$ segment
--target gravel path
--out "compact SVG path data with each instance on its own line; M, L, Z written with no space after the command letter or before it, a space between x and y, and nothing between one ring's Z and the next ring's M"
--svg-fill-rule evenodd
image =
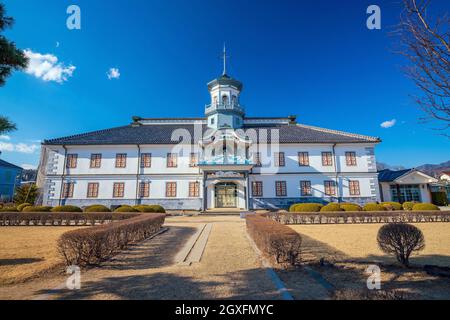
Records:
M10 287L0 287L0 299L33 299L46 297L53 299L281 299L279 295L256 254L245 236L245 222L238 217L203 217L173 217L166 220L169 231L133 247L101 267L82 272L82 289L77 291L54 289L64 284L66 277L62 275ZM196 232L197 227L212 222L212 230L201 261L190 266L175 264L175 256L189 238Z

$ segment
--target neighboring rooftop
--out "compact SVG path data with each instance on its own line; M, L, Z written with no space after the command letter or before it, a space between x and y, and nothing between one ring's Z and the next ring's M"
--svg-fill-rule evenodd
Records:
M1 159L0 160L0 167L5 168L11 168L23 170L24 169L16 165L10 163Z
M177 144L181 142L181 138L173 140L172 135L176 132L179 138L179 133L188 132L191 137L191 143L197 143L208 129L204 122L196 123L178 122L179 119L166 119L158 123L157 119L149 119L151 124L147 123L143 124L136 122L130 125L69 136L55 139L45 140L43 145L111 145L162 144ZM285 144L290 143L377 143L381 141L379 138L326 129L299 124L273 123L247 123L241 130L255 142L265 142L269 143L274 142L278 137L272 130L277 130L279 138L279 143Z
M380 171L379 172L378 178L379 182L392 182L396 180L398 178L414 170L415 169L407 169L395 171L389 169L385 169Z

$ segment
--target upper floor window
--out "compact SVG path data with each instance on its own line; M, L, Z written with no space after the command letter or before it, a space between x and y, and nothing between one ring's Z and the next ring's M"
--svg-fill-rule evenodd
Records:
M99 187L99 183L88 183L87 197L90 198L96 198L98 197Z
M152 154L150 153L143 153L141 156L141 168L151 168L152 164Z
M218 103L218 98L219 97L215 96L213 98L213 104L215 107Z
M211 121L211 125L214 125L215 123L215 118L212 117L210 123Z
M167 156L167 167L170 168L175 168L177 167L177 163L178 155L174 153L168 153Z
M256 152L253 154L254 158L253 160L256 167L260 167L262 166L261 153L262 152Z
M302 181L300 182L301 196L312 196L312 192L311 181Z
M113 190L113 197L116 198L122 198L124 197L124 193L125 183L114 183Z
M77 168L77 164L78 154L67 154L67 160L66 167L69 168Z
M166 185L166 197L176 197L177 195L177 186L176 182L167 182Z
M325 166L331 166L333 165L332 152L322 152L322 165Z
M127 160L127 154L125 153L119 153L117 154L116 155L116 160L115 167L118 168L126 168Z
M223 95L222 98L222 102L224 105L228 105L229 101L228 100L228 96L227 95Z
M190 182L189 185L189 197L199 197L200 183L198 182Z
M150 183L148 182L141 182L140 185L140 189L139 187L140 192L139 193L141 198L146 198L150 197Z
M285 165L285 153L283 152L277 152L275 153L274 154L275 162L275 166L278 167L284 167Z
M298 155L298 160L299 166L309 166L309 153L307 152L299 152Z
M232 97L232 104L235 105L237 104L237 97L238 96L234 95Z
M261 181L256 181L252 182L252 195L255 197L262 197L263 195L263 182Z
M276 196L279 197L283 197L287 196L287 194L286 181L276 181Z
M102 155L103 154L91 154L90 164L90 168L99 168L101 167Z
M346 165L349 166L357 166L356 152L347 152L345 153L346 161Z
M64 183L63 188L63 193L62 197L65 198L73 198L74 188L74 183L72 182L66 182L68 183Z
M349 181L349 189L350 195L360 195L360 185L359 181Z
M330 196L335 196L336 194L336 182L334 181L324 181L325 193L325 195Z
M189 166L192 167L197 167L198 165L198 154L196 153L191 153L190 157L190 161Z

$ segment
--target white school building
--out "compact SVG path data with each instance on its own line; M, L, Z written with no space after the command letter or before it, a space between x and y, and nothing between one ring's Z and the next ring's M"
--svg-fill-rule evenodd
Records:
M208 84L211 100L204 110L204 116L197 118L167 118L159 119L134 117L132 123L124 126L44 141L42 145L38 184L42 191L42 204L54 206L64 204L83 206L101 203L112 208L125 204L160 204L167 209L184 210L238 209L242 210L288 208L292 203L307 202L347 202L366 203L380 200L380 195L375 156L375 146L381 142L379 138L299 124L295 116L280 118L247 117L241 102L242 83L226 74L225 69L222 75Z

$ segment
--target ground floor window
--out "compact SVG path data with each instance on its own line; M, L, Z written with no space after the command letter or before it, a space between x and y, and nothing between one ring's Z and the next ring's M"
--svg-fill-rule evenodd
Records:
M301 196L312 196L312 190L311 181L300 181Z
M190 182L189 185L189 197L199 197L199 194L200 186L199 182Z
M123 198L124 196L124 190L125 184L123 183L114 183L113 190L113 197L116 198Z
M69 183L64 183L63 188L63 198L73 198L74 188L74 183L72 182L67 182Z
M88 183L87 197L90 198L97 198L98 196L99 187L99 183Z
M391 195L392 201L398 202L415 201L419 202L421 201L420 190L420 185L391 185L390 187L391 191Z
M140 197L143 198L148 198L150 195L150 183L148 182L141 182L140 185Z
M325 195L330 196L335 196L336 194L336 183L337 182L329 180L331 181L324 181Z
M262 181L256 181L252 182L252 195L255 197L262 197L263 195L263 185Z
M276 181L276 196L279 197L283 197L287 196L287 194L286 181Z
M176 182L167 182L166 185L166 197L176 197L177 191L177 186Z
M350 195L360 195L360 185L359 181L349 181L349 187Z

